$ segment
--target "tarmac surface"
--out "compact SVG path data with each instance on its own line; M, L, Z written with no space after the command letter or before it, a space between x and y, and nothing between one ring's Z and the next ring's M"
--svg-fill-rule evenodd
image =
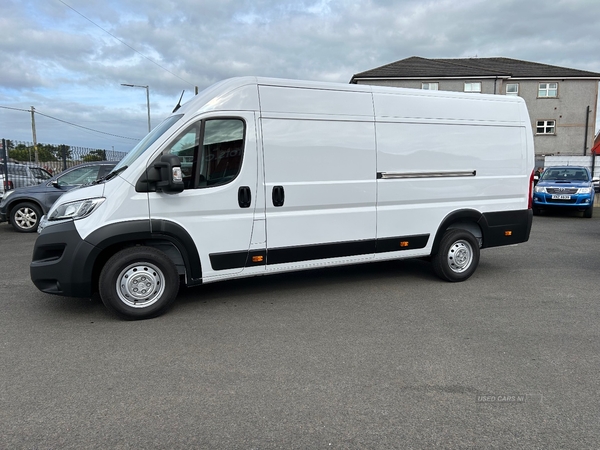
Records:
M63 298L40 293L29 280L28 267L36 235L16 234L8 224L0 224L0 449L272 449L379 449L482 448L513 449L600 449L600 298L598 287L600 260L600 210L595 218L585 219L578 214L546 214L535 217L530 242L514 246L482 250L479 268L469 281L453 284L438 280L425 260L387 262L232 281L183 290L171 311L157 319L135 322L122 321L109 314L99 300Z

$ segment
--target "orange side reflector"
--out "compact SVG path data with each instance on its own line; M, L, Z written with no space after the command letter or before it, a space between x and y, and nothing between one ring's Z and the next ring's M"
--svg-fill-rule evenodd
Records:
M253 256L252 258L252 262L262 262L264 258L263 256Z
M400 247L408 247L409 245L409 241L401 241L400 243Z
M506 230L508 231L505 231L504 235L507 236L512 236L512 231L510 230Z

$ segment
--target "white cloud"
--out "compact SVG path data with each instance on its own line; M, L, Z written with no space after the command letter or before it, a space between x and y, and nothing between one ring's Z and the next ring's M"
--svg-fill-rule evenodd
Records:
M600 5L596 0L545 1L423 0L255 0L178 0L62 0L81 14L77 14L59 0L4 0L0 28L4 37L0 40L0 55L3 65L0 75L0 105L27 108L33 105L39 110L76 123L120 135L140 137L146 130L146 104L143 90L120 87L121 83L149 85L154 125L171 111L183 88L189 100L195 85L202 89L219 80L233 76L252 75L348 82L353 74L410 56L436 57L501 56L600 72L600 42L597 38L597 21ZM56 122L39 131L38 141L94 146L102 144L127 148L131 143L111 141ZM6 139L27 139L31 133L26 114L0 109L0 122L15 125L1 131ZM103 28L106 32L86 20L82 15Z

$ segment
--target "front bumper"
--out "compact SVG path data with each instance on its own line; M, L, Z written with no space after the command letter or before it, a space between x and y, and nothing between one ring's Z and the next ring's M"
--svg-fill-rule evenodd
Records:
M592 194L570 194L567 199L552 198L554 194L540 193L534 193L533 200L533 206L541 208L553 208L557 207L564 208L585 209L592 206L594 197Z
M6 205L7 207L7 205L0 202L0 223L8 221L8 217ZM1 195L0 197L1 199Z
M30 275L33 282L40 291L47 293L73 297L90 298L93 292L92 281L93 262L100 252L98 248L83 240L77 232L73 220L47 227L42 230L35 243L32 261L30 265Z

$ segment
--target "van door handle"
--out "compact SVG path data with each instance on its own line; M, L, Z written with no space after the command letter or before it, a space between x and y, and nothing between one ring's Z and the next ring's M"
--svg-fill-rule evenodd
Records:
M275 207L279 207L283 206L285 198L285 195L283 186L274 186L272 192L272 198L273 204Z
M247 186L241 186L238 190L238 202L240 207L243 208L249 208L251 204L251 191L249 187Z

